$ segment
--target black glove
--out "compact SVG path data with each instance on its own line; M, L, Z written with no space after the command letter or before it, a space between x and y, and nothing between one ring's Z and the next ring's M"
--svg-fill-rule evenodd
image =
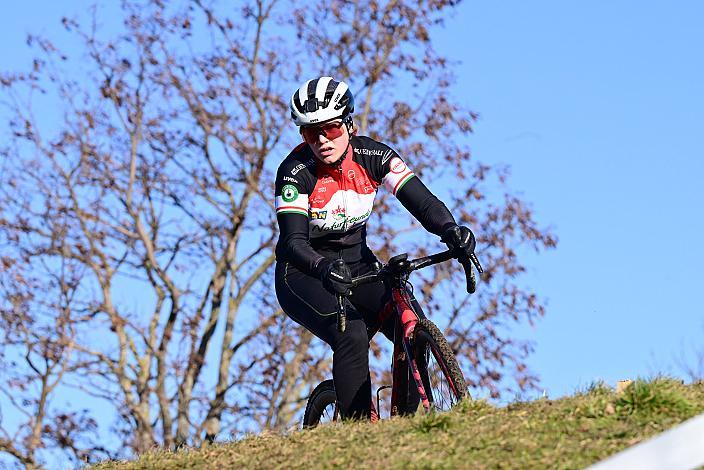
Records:
M352 294L350 290L352 283L351 273L348 267L342 259L332 260L326 259L320 262L318 269L324 287L333 294L346 295Z
M443 233L441 239L452 250L458 249L464 251L464 254L468 256L473 253L476 247L476 243L475 236L469 228L465 226L454 225L447 228Z

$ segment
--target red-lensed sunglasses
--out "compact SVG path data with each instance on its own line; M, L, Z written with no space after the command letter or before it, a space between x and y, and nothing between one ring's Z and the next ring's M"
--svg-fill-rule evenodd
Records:
M305 141L310 144L314 143L318 141L318 136L322 134L329 140L335 139L341 136L344 132L342 128L343 124L342 122L331 122L318 126L302 127L300 131Z

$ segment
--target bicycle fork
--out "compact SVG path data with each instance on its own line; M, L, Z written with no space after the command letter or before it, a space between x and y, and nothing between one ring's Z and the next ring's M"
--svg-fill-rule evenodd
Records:
M401 335L401 341L395 340L394 345L393 368L393 386L391 416L407 410L399 410L397 405L401 402L399 394L406 394L409 388L408 379L408 369L410 371L423 407L429 412L431 406L424 387L412 348L411 339L413 332L418 321L418 317L412 309L409 302L401 292L395 289L392 293L395 302L401 312L399 316L400 320L395 334ZM407 396L403 401L407 406Z

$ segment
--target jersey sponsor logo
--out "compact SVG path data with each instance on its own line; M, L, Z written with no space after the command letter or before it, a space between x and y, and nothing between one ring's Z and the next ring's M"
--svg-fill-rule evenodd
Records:
M331 224L324 223L321 225L312 225L310 229L314 232L326 232L338 230L342 230L350 227L357 222L364 221L369 217L371 213L371 208L363 214L359 216L355 216L345 217L339 218ZM333 209L333 213L335 212Z
M292 183L297 183L299 182L295 179L288 176L283 176L283 180L285 181L294 182Z
M354 170L353 169L349 169L347 174L349 179L354 179L356 175Z
M292 185L285 185L282 189L281 193L283 201L289 203L297 199L299 194L297 188Z
M327 217L327 211L310 211L310 216L311 220L315 220L324 219Z
M295 175L300 171L308 166L314 165L314 161L312 159L300 164L299 164L291 170L291 175Z
M332 217L338 220L344 220L346 217L345 210L343 207L339 206L337 208L332 210Z
M319 180L322 184L328 184L334 182L334 179L330 176L326 176Z
M354 148L354 152L360 154L367 155L380 156L384 154L384 150L371 149L361 148Z
M391 167L390 170L392 173L399 174L403 173L406 169L407 168L405 164L402 160L398 159L395 160L397 161L392 161Z
M322 186L324 187L319 187L317 190L318 193L325 193L327 191L327 187L326 187Z
M297 189L293 185L294 192L287 188L281 195L277 195L275 201L276 214L290 212L298 213L308 216L309 201L308 203L308 195L304 194L298 194ZM291 199L293 196L295 192L295 197Z

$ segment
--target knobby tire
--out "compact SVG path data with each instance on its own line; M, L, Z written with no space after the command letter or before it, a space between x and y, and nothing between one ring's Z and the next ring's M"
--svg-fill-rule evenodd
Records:
M469 394L463 374L452 349L442 333L428 318L419 319L414 331L413 342L414 354L424 386L426 394L431 402L431 408L444 411L457 404ZM434 368L429 374L426 359L438 364L439 369ZM442 408L445 397L449 400L447 408ZM409 386L416 386L412 382Z
M311 428L317 426L320 422L325 411L331 404L334 408L332 421L337 421L339 418L339 411L336 405L336 395L333 382L332 380L325 380L315 387L308 400L304 414L303 428Z

